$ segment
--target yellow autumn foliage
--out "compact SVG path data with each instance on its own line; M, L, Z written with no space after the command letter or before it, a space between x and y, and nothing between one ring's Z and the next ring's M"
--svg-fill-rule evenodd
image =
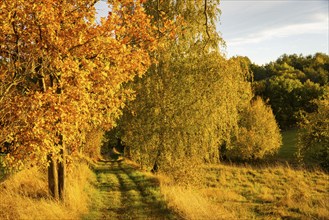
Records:
M229 146L228 149L227 156L233 158L237 158L246 160L251 159L261 159L268 155L272 155L278 151L282 143L282 139L279 128L274 116L270 107L266 105L260 97L256 97L240 114L239 127L237 135L233 139L232 146Z
M111 10L106 18L102 19L100 24L96 23L96 12L95 5L97 1L81 0L77 1L65 0L37 0L0 1L0 80L0 147L7 151L7 166L12 167L24 164L47 164L47 155L58 155L64 148L71 156L77 151L85 139L84 135L96 128L109 129L115 126L115 121L121 116L125 101L133 98L132 92L121 85L137 76L142 76L151 64L150 52L154 51L157 41L154 35L154 29L150 22L150 16L146 15L141 3L132 0L108 1Z

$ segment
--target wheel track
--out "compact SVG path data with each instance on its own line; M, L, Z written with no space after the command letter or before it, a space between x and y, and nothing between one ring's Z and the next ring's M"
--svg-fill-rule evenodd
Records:
M93 208L92 212L83 219L182 219L168 208L161 195L160 194L156 178L147 176L123 162L116 162L104 161L98 163L96 168L94 169L97 176L97 186L101 193L102 203Z

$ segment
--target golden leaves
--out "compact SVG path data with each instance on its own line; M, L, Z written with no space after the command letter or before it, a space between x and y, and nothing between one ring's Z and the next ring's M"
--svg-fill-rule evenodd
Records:
M90 1L27 0L23 1L1 1L0 6L0 44L1 52L0 57L1 82L15 82L6 95L0 102L0 113L8 116L0 118L0 145L12 134L11 147L8 161L12 166L15 161L27 162L31 161L46 163L45 156L49 153L58 153L63 144L72 152L79 148L83 140L83 134L95 127L103 127L107 129L113 127L117 118L121 116L124 102L133 98L133 94L124 90L122 84L133 79L137 75L142 76L151 63L149 56L150 51L154 50L156 42L150 20L139 3L131 0L113 1L111 14L98 26L93 21L96 12ZM60 136L64 137L61 144Z

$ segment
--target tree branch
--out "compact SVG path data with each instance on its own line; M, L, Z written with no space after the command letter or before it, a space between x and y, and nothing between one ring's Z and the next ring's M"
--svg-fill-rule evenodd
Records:
M210 36L208 28L208 22L207 7L207 0L204 0L205 4L204 5L204 9L205 21L206 33L208 37L209 40L210 38Z

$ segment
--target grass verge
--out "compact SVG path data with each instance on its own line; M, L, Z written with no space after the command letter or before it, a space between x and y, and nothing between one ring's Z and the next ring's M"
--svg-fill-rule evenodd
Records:
M91 182L95 181L95 174L84 164L77 164L69 172L67 177L66 198L64 203L55 202L48 195L46 170L36 168L26 169L15 174L9 177L0 184L0 219L79 219L81 215L85 214L88 210L91 198L97 192L92 185Z

